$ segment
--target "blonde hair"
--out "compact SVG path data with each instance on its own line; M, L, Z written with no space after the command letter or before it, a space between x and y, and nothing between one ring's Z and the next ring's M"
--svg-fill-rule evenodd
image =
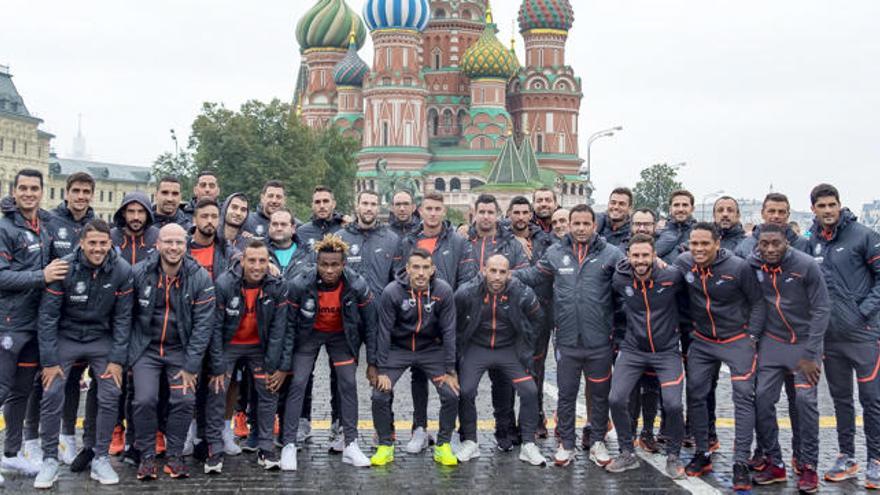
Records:
M313 247L314 252L319 254L323 252L326 253L340 253L344 255L348 253L349 246L338 235L332 234L326 234L322 240L316 242Z

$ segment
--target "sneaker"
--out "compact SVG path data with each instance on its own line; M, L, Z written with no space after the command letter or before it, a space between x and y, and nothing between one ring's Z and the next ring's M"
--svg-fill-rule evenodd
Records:
M197 434L197 425L194 419L190 424L187 433L184 445L182 451L182 456L189 456L193 454L195 442Z
M208 459L209 455L209 446L207 441L202 440L198 442L194 445L192 457L197 461L204 462Z
M749 466L745 463L735 463L733 469L733 478L732 489L735 491L739 491L750 492L752 489L752 485Z
M451 445L448 443L435 445L434 450L434 461L444 466L457 466L458 461L452 450Z
M144 458L140 461L137 473L137 479L142 481L155 480L158 478L158 467L154 457L150 456ZM133 451L135 449L129 449Z
M371 460L364 455L359 446L357 441L353 441L346 446L343 452L342 462L357 467L367 467L371 466Z
M587 425L582 428L581 445L582 450L589 450L591 442L591 425Z
M297 433L297 445L301 445L307 442L312 436L312 430L311 421L305 418L299 418L298 428ZM280 430L280 424L279 427Z
M156 441L155 450L157 457L161 457L165 454L167 449L166 446L166 442L165 435L161 431L157 431L156 436Z
M21 451L25 459L33 465L35 470L39 471L42 462L44 457L43 452L41 447L41 443L39 439L33 439L24 441Z
M539 466L543 467L547 465L547 461L541 452L539 447L533 442L528 442L521 445L519 459L534 466Z
M139 466L141 463L141 454L138 450L133 447L130 447L124 451L123 456L123 463L128 464L134 466Z
M248 436L240 447L241 451L248 452L256 452L258 449L259 442L256 431Z
M589 460L593 462L598 466L603 467L612 461L604 442L598 441L591 446L589 453Z
M239 438L244 438L248 437L250 433L250 429L247 420L247 416L245 412L239 411L234 414L233 419L233 428L235 436Z
M418 454L424 451L429 445L429 436L423 427L418 427L412 431L412 435L410 440L405 447L405 451L410 454Z
M548 438L547 421L545 416L542 411L539 417L539 421L536 430L536 438L543 440Z
M614 473L620 473L629 470L638 469L640 465L639 461L634 452L623 451L604 468L609 472Z
M114 485L119 483L119 477L111 465L110 460L108 456L100 456L91 463L91 470L90 475L91 479L97 481L102 485Z
M4 486L5 480L1 473L0 476L0 487Z
M678 455L667 455L666 469L666 473L671 479L678 480L686 478L685 468Z
M59 435L58 452L58 461L69 466L75 458L77 453L76 439L76 435Z
M569 450L564 448L564 447L561 443L558 447L554 457L554 462L556 466L563 467L568 466L573 460L575 456L574 450Z
M659 452L657 441L652 432L642 430L636 443L639 447L646 452L654 454Z
M284 446L281 453L280 467L282 471L297 471L297 453L296 444L291 443Z
M380 466L384 466L394 461L394 449L393 445L378 445L376 452L370 459L371 465L379 467Z
M865 474L865 488L870 489L880 489L880 460L873 459L868 462Z
M235 441L235 437L232 429L229 424L226 424L222 433L222 437L224 454L231 456L236 456L242 453L242 448L237 445Z
M776 483L785 483L787 479L785 465L781 463L777 465L769 462L767 462L765 469L756 473L753 477L754 484L765 485Z
M278 454L274 450L268 451L261 450L258 451L257 460L258 465L262 466L266 470L276 470L280 469L281 463Z
M818 474L813 466L808 464L803 464L801 467L801 473L798 479L797 486L800 493L814 493L818 492L819 482Z
M18 473L27 476L34 476L38 474L41 468L29 460L24 457L23 451L20 451L16 456L8 457L4 455L0 464L0 470L6 473Z
M756 451L753 455L752 458L747 461L747 465L751 471L763 471L767 465L767 461L765 456L760 452Z
M791 463L792 469L795 475L800 475L801 473L801 465L798 460L795 456L791 456Z
M708 441L708 452L713 453L719 450L721 446L720 441L716 434L710 434Z
M513 441L508 435L504 435L500 437L496 437L496 443L497 449L501 452L509 452L513 450Z
M209 455L207 459L204 464L204 474L222 474L223 464L224 456L223 458L223 453L216 453L218 454Z
M860 467L856 460L851 457L841 454L837 458L833 465L824 475L825 480L832 482L838 482L853 478L857 478Z
M456 455L456 456L460 462L466 462L471 460L480 456L479 447L477 443L471 440L467 440L462 442Z
M164 472L172 478L188 478L190 475L189 468L180 456L170 456L164 468Z
M110 455L118 455L122 453L125 449L125 432L124 428L120 425L116 425L113 431L111 439L111 443L108 451Z
M687 476L694 477L698 477L713 471L712 459L710 453L696 452L691 460L688 464L685 471L686 471Z
M89 467L95 456L94 451L90 448L83 448L77 455L73 461L70 466L70 471L76 473L83 472Z
M59 470L59 463L57 459L51 458L44 459L41 467L33 483L34 488L41 489L48 489L53 487L58 478Z
M331 443L328 448L328 452L331 454L340 454L344 452L345 448L345 440L344 435L339 434Z

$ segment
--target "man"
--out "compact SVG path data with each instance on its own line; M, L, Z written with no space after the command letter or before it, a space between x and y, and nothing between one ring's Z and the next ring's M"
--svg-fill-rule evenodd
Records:
M799 450L793 453L797 460L799 469L798 490L810 493L818 491L818 477L817 473L819 417L817 399L817 390L820 377L824 337L829 320L830 306L826 284L818 265L810 256L789 246L785 227L775 224L765 224L760 226L757 250L749 257L748 262L756 273L761 286L767 310L765 329L758 346L756 405L757 438L760 449L766 455L765 468L754 475L754 482L760 485L786 481L786 469L781 457L775 406L786 375L794 374L794 403L798 413L797 433L800 439Z
M216 320L210 347L211 375L207 400L206 438L210 440L209 456L204 466L204 473L222 473L223 454L226 450L225 439L232 436L226 412L227 394L233 371L238 366L245 366L254 378L254 386L258 398L256 411L259 446L257 461L265 470L280 468L280 463L272 434L279 390L290 367L284 363L283 346L286 337L287 311L287 286L283 279L269 275L269 250L263 241L254 239L249 241L239 262L234 262L230 270L223 273L216 281Z
M628 188L624 187L614 188L609 197L608 204L606 212L597 215L597 231L599 235L605 238L608 243L618 247L624 246L625 247L631 234L631 222L632 204L633 192Z
M408 256L405 272L383 290L378 309L379 318L374 355L376 365L368 378L373 388L372 401L373 420L379 438L376 452L371 459L372 466L385 466L394 460L391 396L395 383L407 369L420 368L432 381L440 397L440 426L434 451L434 461L445 466L454 466L458 463L450 444L457 414L460 390L456 370L456 319L453 290L448 283L435 276L436 268L429 252L417 247Z
M534 222L545 232L549 233L552 229L551 219L554 213L558 208L558 204L555 191L547 187L543 187L536 189L533 193L532 201L534 208Z
M662 267L657 264L653 237L637 234L630 239L627 257L617 265L613 280L613 287L616 297L622 301L626 315L626 333L615 364L609 400L612 415L618 434L620 453L606 468L608 472L616 473L639 468L639 462L634 452L629 406L628 402L634 387L646 371L651 370L656 373L660 383L666 430L668 437L666 448L666 474L673 479L685 478L685 469L679 457L683 432L682 399L684 374L679 344L679 302L684 290L684 282L681 272L674 267Z
M345 223L341 214L335 211L336 203L331 189L325 186L316 186L313 192L312 199L312 220L298 229L299 235L304 244L309 250L318 241L322 239L328 234L334 234L343 228Z
M595 215L591 207L581 204L571 209L570 222L571 232L566 238L550 247L536 266L515 272L516 276L533 288L546 280L553 280L554 320L556 326L557 380L559 391L557 410L559 434L561 438L555 457L555 463L559 466L569 465L575 456L575 408L582 374L590 384L592 398L590 460L603 467L610 462L604 438L608 420L608 399L613 351L611 343L614 308L611 292L611 281L615 266L624 256L617 248L609 244L595 233Z
M221 191L220 190L219 181L216 172L209 170L201 170L196 177L196 182L193 188L193 196L190 201L183 206L182 210L191 223L198 201L203 198L207 198L217 202Z
M738 202L732 196L720 196L713 205L713 220L720 234L721 247L733 254L734 250L746 236L744 229L740 221L740 210Z
M488 259L481 276L461 287L455 294L458 330L456 339L459 350L461 388L460 413L462 443L457 456L458 461L466 462L480 455L477 439L477 411L475 402L480 381L486 371L495 370L516 389L521 401L520 425L524 440L520 453L520 460L536 466L546 465L546 460L535 443L535 435L539 420L536 383L529 371L532 365L536 325L544 321L541 306L533 291L517 280L511 280L510 261L504 256L496 253Z
M155 251L159 230L154 224L153 215L147 195L143 192L135 191L125 195L122 202L113 217L114 227L111 232L111 236L114 246L122 257L132 266L144 260Z
M552 228L552 232L556 238L561 240L567 236L569 232L569 222L570 211L567 209L561 208L553 212L551 222Z
M50 221L50 215L40 208L43 191L43 177L41 172L31 169L22 169L15 175L12 196L3 198L0 204L3 216L0 220L0 348L0 403L4 403L4 415L6 426L3 457L0 466L3 470L33 475L40 469L25 458L21 452L22 430L26 404L34 386L34 378L38 368L37 318L41 295L46 285L63 280L69 270L69 262L60 259L50 260L50 237L46 226Z
M695 438L696 452L686 469L687 476L700 476L712 471L708 398L715 393L713 384L717 383L718 370L723 362L730 370L735 420L735 436L733 478L733 490L752 490L748 464L755 422L755 367L757 358L755 345L763 330L766 310L760 285L747 262L721 247L721 237L715 223L696 223L690 234L689 250L678 257L674 265L685 275L690 305L684 315L693 323L692 336L687 352L687 389L688 413Z
M365 278L373 294L380 294L394 278L396 265L400 263L400 239L390 226L380 225L378 220L380 196L375 191L366 190L357 194L356 221L348 225L339 232L340 237L349 247L346 265ZM406 192L397 194L406 197Z
M52 217L48 227L52 241L53 255L60 258L72 253L77 247L82 230L95 216L91 203L94 191L95 181L89 174L82 172L76 172L68 177L66 181L66 199L59 204L55 209L51 211Z
M774 224L784 228L789 246L804 252L810 253L809 241L792 230L788 224L790 215L790 206L788 198L782 193L768 193L762 204L761 216L764 224ZM748 258L755 250L757 246L757 241L760 235L761 225L757 225L752 230L751 236L745 237L734 250L734 254L744 259Z
M269 180L264 185L261 191L260 202L255 211L247 217L242 230L249 233L253 236L261 238L267 235L271 214L285 206L286 202L286 195L285 188L282 182L275 180Z
M419 228L419 219L416 215L416 206L414 198L411 192L407 190L399 190L393 195L392 200L391 210L389 218L389 228L400 238L402 239Z
M362 452L357 441L358 405L356 375L358 357L363 339L367 339L368 365L375 364L371 334L376 331L376 319L373 297L365 280L352 270L346 268L344 260L349 247L336 235L329 235L312 246L317 257L317 268L301 272L289 284L288 336L285 345L284 356L293 355L293 373L286 401L282 444L281 469L287 471L297 470L296 449L297 433L307 386L320 350L324 348L336 373L340 407L339 417L344 437L343 462L358 467L370 467L370 461Z
M226 269L232 257L233 253L226 242L219 237L218 227L220 216L220 209L215 200L206 197L199 200L194 208L192 220L194 225L190 228L187 247L187 252L200 266L206 270L212 280L216 280Z
M284 279L291 280L311 259L310 253L297 233L295 221L291 211L286 208L282 208L272 213L270 217L268 236L270 241L268 246L270 251L271 261L277 265Z
M692 216L694 208L694 195L687 190L677 190L670 194L669 205L670 214L665 228L659 232L656 242L656 252L658 257L668 264L672 264L677 256L682 252L686 250L690 232L696 221Z
M110 463L108 452L111 436L117 421L117 412L123 378L123 367L127 360L129 334L131 329L132 293L132 269L112 248L109 224L99 219L88 223L83 230L79 248L64 258L70 268L64 278L48 285L39 307L38 326L43 392L41 407L41 439L44 456L42 467L34 482L34 488L51 488L57 479L59 470L58 449L61 415L65 399L65 385L76 361L84 361L93 369L97 390L96 438L92 448L95 458L91 463L91 477L103 485L117 484L120 480Z
M179 225L186 229L190 228L189 221L181 206L181 201L182 197L180 180L173 176L165 176L160 179L157 188L155 196L154 215L155 225L160 229L167 224L174 223Z
M249 202L247 196L242 193L237 192L229 195L224 202L221 208L220 216L221 220L218 229L218 235L222 239L238 252L242 251L246 243L247 237L253 235L244 231L243 227L248 217L248 206Z
M824 474L827 481L841 481L858 476L859 466L854 457L855 415L853 404L853 373L856 377L863 413L866 444L868 451L865 487L873 489L880 488L880 382L875 372L880 356L878 345L880 338L880 235L858 222L851 210L842 207L838 190L830 184L819 184L811 192L812 210L815 216L810 238L811 251L825 279L833 310L824 343L824 365L830 393L834 401L837 424L839 455L833 467Z
M168 224L159 232L158 251L134 268L134 287L137 301L129 350L129 360L133 375L134 393L132 418L135 429L135 449L142 454L137 474L139 480L157 479L158 473L155 454L157 423L157 407L161 373L166 376L169 387L169 408L166 431L168 460L163 470L173 478L189 477L189 469L181 456L188 427L193 416L196 383L204 355L211 338L214 322L214 288L207 272L194 260L186 254L186 232L178 224Z

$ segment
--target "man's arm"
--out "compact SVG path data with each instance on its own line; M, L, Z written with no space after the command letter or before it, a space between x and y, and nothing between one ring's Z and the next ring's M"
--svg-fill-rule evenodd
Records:
M128 355L128 348L131 334L134 293L132 268L126 263L120 263L116 269L124 272L119 275L119 282L114 291L115 301L113 311L112 334L113 345L109 357L110 362L125 366Z
M742 289L749 307L749 332L755 339L760 338L764 331L766 324L767 306L764 299L763 290L757 279L755 272L751 268L748 263L743 263L739 275L742 285Z
M397 308L394 301L393 292L397 286L388 286L383 292L380 298L377 317L378 323L376 330L374 358L377 366L381 367L385 364L390 348L391 333L396 322L396 314Z
M282 358L288 318L288 294L286 286L283 282L280 290L275 294L270 303L275 306L271 320L268 326L268 340L266 366L268 374L281 369Z
M549 249L541 259L537 261L536 265L513 271L514 276L526 285L533 288L537 287L543 283L547 283L552 281L555 273L555 269L548 257Z
M809 358L817 362L821 360L824 346L824 336L830 320L830 303L825 280L817 264L811 259L805 275L805 285L809 299L810 315L810 322L806 348Z
M14 271L11 266L13 256L14 240L10 239L6 231L0 228L0 287L8 291L23 291L25 290L44 287L44 277L42 269L38 270L22 271Z
M365 280L357 294L357 305L360 316L360 327L361 337L366 347L367 363L370 365L376 365L376 339L377 319L376 302L373 294Z
M454 373L456 369L456 358L457 354L456 341L456 321L457 321L455 308L454 295L450 290L448 293L441 297L437 304L439 311L440 311L438 320L443 340L444 358L447 373Z
M42 297L38 315L38 343L40 351L40 359L42 367L48 367L60 365L57 346L58 334L58 329L64 297L64 289L62 280L49 285Z
M186 351L187 357L184 366L184 370L195 375L201 371L203 358L211 339L214 334L216 305L215 290L208 274L204 269L200 269L192 276L195 277L193 302L191 307L192 313L192 332Z
M866 298L862 302L859 307L860 311L865 318L870 321L875 317L880 308L880 234L873 231L869 231L866 236L865 258L868 269L872 272L874 281L873 286Z

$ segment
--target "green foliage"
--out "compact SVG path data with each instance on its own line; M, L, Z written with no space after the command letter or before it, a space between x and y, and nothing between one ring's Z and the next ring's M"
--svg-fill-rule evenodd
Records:
M668 212L668 202L670 194L675 190L683 188L682 183L676 180L678 175L677 167L670 166L666 163L660 163L641 170L640 178L634 189L634 208L650 208L662 216L666 216Z
M151 174L157 182L163 177L172 176L177 177L181 182L181 189L184 200L188 199L187 195L192 191L197 173L192 154L183 149L176 154L169 152L163 153L153 162Z

